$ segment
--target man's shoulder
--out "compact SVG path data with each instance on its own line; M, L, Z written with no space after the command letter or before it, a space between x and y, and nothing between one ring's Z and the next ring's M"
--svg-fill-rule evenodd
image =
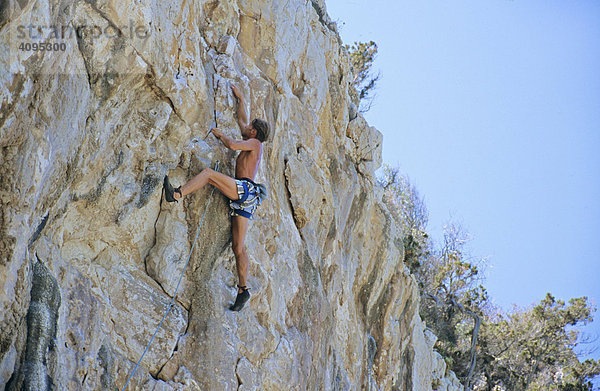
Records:
M256 151L260 151L262 148L262 142L259 140L255 138L251 138L247 140L254 148Z
M246 139L241 140L237 141L247 145L258 146L263 144L257 139L255 138L248 138Z

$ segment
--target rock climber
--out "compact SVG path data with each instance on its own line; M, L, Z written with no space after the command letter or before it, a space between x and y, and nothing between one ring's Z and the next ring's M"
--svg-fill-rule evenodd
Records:
M215 136L229 149L240 152L236 160L235 171L235 179L207 167L184 185L176 188L171 185L167 175L164 179L165 198L169 202L176 202L180 199L202 188L208 183L219 189L230 201L232 221L232 247L236 260L237 271L239 280L237 296L235 302L230 308L233 312L241 310L250 297L247 286L248 268L249 262L244 243L249 221L258 206L266 196L266 186L254 182L262 155L263 145L269 134L269 126L265 120L256 118L249 122L246 110L246 103L240 91L236 85L232 85L231 89L238 102L237 113L237 121L241 132L242 140L236 140L229 137L217 128L213 128L209 131Z

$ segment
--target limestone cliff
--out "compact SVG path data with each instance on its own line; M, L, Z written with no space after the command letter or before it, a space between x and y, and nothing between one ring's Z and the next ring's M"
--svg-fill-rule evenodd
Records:
M382 136L357 113L349 93L351 74L348 58L322 1L187 0L10 0L0 5L0 204L0 382L9 390L121 390L167 308L188 254L200 217L209 202L206 219L173 307L127 389L132 390L408 390L457 389L460 384L446 370L418 314L418 294L414 280L403 264L402 239L382 200L372 174L380 165ZM269 186L270 196L260 207L247 235L252 300L240 314L227 311L235 295L236 276L226 198L207 188L175 205L162 201L161 182L167 172L177 185L219 160L222 172L231 175L235 156L206 131L215 125L236 136L235 103L229 85L237 83L250 103L252 116L267 118L272 127L257 180ZM32 43L60 44L33 51Z

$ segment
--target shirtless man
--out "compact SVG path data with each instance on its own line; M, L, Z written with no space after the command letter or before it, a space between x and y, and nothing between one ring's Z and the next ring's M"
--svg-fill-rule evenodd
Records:
M168 202L176 202L180 199L202 188L208 183L216 187L226 196L230 199L230 204L232 220L232 246L235 257L239 281L238 292L234 305L229 308L234 311L239 311L250 298L250 294L246 285L249 261L245 250L244 243L249 221L256 208L266 195L266 189L263 185L253 182L258 170L263 148L262 143L268 138L269 130L267 122L261 119L255 119L249 124L246 109L246 103L238 88L232 84L232 92L238 100L237 119L243 140L235 140L227 136L218 129L214 128L210 131L228 148L235 151L240 151L236 161L235 172L235 179L208 168L206 168L184 185L177 188L172 187L167 176L164 180L165 197Z

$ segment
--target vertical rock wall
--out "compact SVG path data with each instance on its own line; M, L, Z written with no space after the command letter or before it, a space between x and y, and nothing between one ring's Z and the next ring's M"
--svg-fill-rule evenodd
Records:
M372 176L381 163L381 134L356 113L348 92L351 75L348 58L322 1L223 1L11 0L0 6L0 336L0 382L9 390L121 390L170 302L204 210L207 214L175 302L130 384L128 390L394 390L454 389L459 386L433 351L418 314L418 294L413 278L404 266L402 241ZM231 83L237 83L250 103L252 116L265 118L272 126L257 180L269 186L270 196L259 209L247 236L252 300L240 314L226 310L235 295L236 276L226 198L208 187L174 206L161 199L161 180L167 172L177 185L219 161L221 172L232 175L235 155L206 133L215 124L231 136L238 136ZM20 42L64 42L64 51L18 50ZM52 35L49 25L68 33Z

